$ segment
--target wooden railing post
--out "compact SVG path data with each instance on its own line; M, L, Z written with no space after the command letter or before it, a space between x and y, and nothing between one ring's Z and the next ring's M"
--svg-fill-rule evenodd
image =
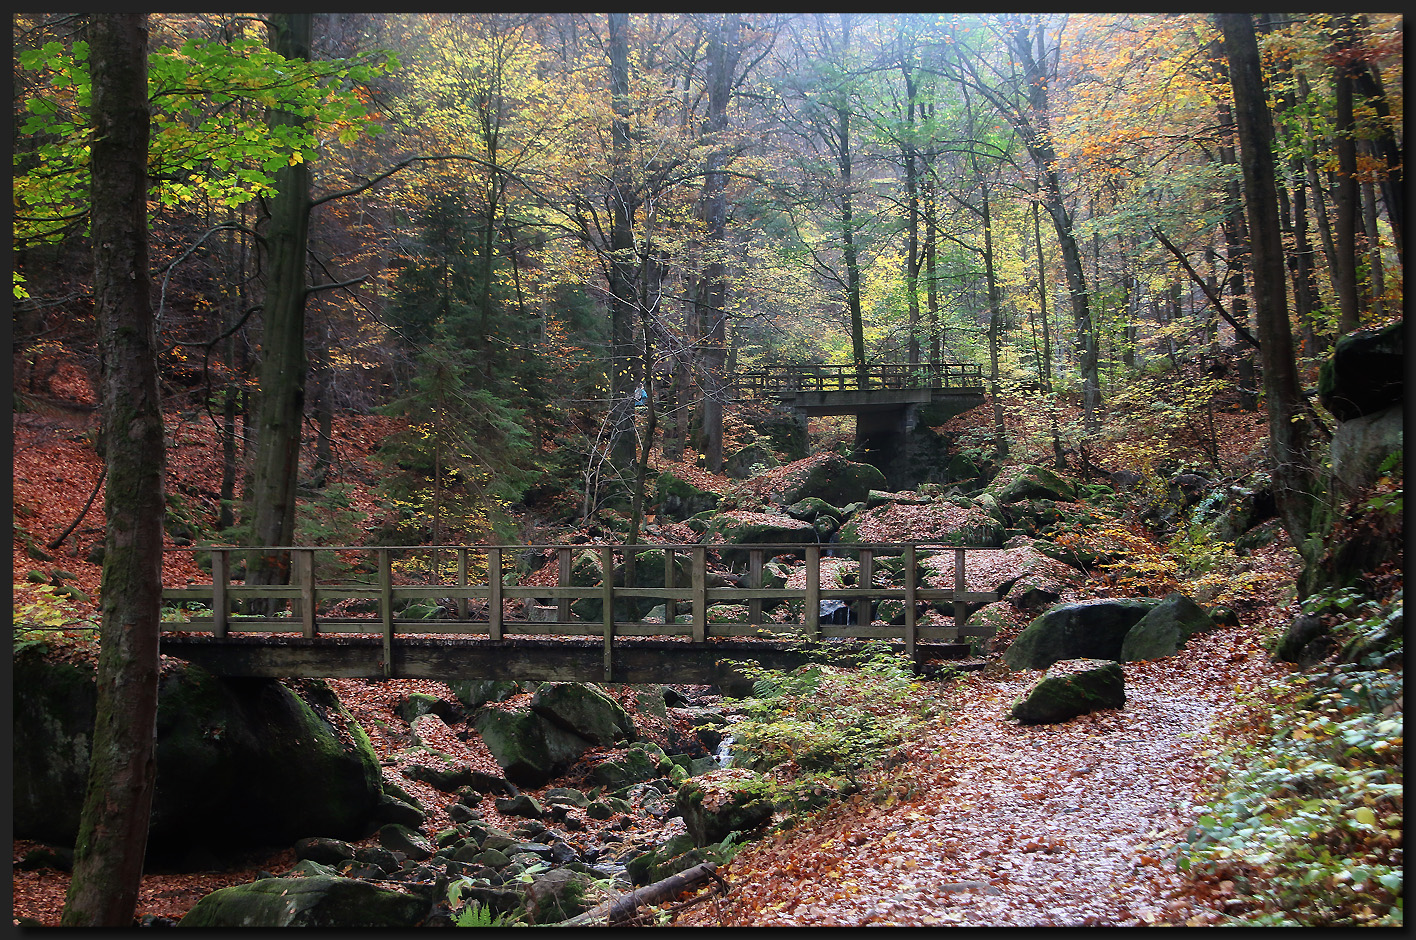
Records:
M706 642L706 613L707 609L706 586L706 547L696 545L693 551L693 560L691 576L692 636L694 642Z
M228 633L229 602L227 593L229 582L228 552L224 549L212 549L213 602L213 637L224 638Z
M856 603L856 621L858 625L868 626L873 622L872 613L871 590L873 586L873 551L868 548L859 549L858 562L859 572L858 576L859 584L864 592Z
M664 552L665 563L664 574L664 584L666 589L671 590L676 586L676 551L671 547L665 547ZM676 616L676 600L672 597L665 597L665 612L664 619L666 627L670 626L674 623Z
M612 673L612 644L615 624L614 559L613 546L602 546L601 551L603 618L604 643L603 660L604 682L610 682Z
M754 590L761 589L763 583L764 551L759 548L749 550L749 587ZM749 599L749 623L754 626L760 626L762 621L762 612L763 604L761 598L756 597Z
M488 609L489 638L493 640L503 640L502 568L502 553L500 548L489 548L487 555Z
M821 551L819 545L808 545L806 549L806 578L804 635L810 640L814 641L820 638L820 565Z
M393 623L393 611L391 557L389 548L379 548L378 553L379 607L383 644L382 670L385 678L391 678L393 674L392 651Z
M557 585L564 588L570 584L571 566L571 549L567 547L557 547L558 575ZM557 598L557 621L564 623L570 620L571 599L567 597Z
M468 548L460 545L457 550L457 584L459 588L465 589L468 585ZM456 599L457 619L465 621L468 617L468 599L464 592Z
M299 602L303 636L310 638L316 635L315 616L315 594L314 553L313 549L299 549L292 552L300 594Z
M967 615L966 610L966 605L963 598L966 588L966 574L965 551L964 547L956 547L955 554L954 600L953 604L956 635L956 641L962 634L962 629Z
M917 606L916 595L918 575L916 560L916 547L913 543L905 545L903 558L905 622L904 627L904 641L906 657L913 663L915 659L915 652L917 628Z

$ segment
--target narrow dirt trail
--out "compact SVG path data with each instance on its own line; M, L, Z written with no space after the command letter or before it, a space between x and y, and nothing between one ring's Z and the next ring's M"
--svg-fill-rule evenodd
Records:
M682 912L676 926L847 926L886 925L1037 926L1207 924L1219 919L1226 898L1201 892L1174 867L1173 849L1198 814L1196 798L1211 773L1208 750L1216 746L1216 727L1237 713L1238 690L1254 688L1281 674L1248 630L1229 629L1193 639L1185 651L1161 661L1126 664L1127 705L1052 726L1023 726L1004 717L1011 703L1039 675L970 678L951 692L951 712L890 772L897 797L881 805L862 796L743 851L723 873L734 890Z

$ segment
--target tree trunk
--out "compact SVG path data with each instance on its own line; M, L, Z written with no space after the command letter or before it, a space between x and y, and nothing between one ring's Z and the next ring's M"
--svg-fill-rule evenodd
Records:
M919 236L920 206L916 150L914 138L914 116L917 91L908 61L902 61L901 68L906 88L906 105L905 140L902 155L904 159L908 218L906 287L908 308L908 334L907 361L911 368L918 366L921 353L920 334L920 310L918 286L920 268Z
M636 293L634 289L635 245L633 228L637 199L630 169L630 77L628 57L628 14L611 12L608 16L608 46L612 103L615 116L611 128L612 150L612 214L608 279L611 308L611 354L610 397L611 419L609 450L612 465L617 471L629 468L634 457L633 420L633 398L636 385L632 367L634 315Z
M108 480L105 495L105 554L101 579L101 626L94 733L71 879L61 920L63 926L132 927L141 881L155 777L164 496L164 433L156 368L156 331L150 296L147 208L147 161L150 121L148 102L146 14L94 14L89 30L94 135L91 152L94 291L101 356L101 446Z
M305 339L306 278L305 265L310 207L308 162L303 161L281 168L276 177L277 195L271 200L271 218L265 238L269 272L263 307L262 357L259 368L259 395L255 419L252 480L249 496L250 544L253 548L289 546L293 539L307 363ZM308 58L312 34L312 13L274 13L270 21L272 49L287 58ZM287 552L253 552L248 562L247 584L279 584L288 581L289 568ZM279 111L271 116L273 126L299 124L302 116Z
M1338 333L1344 334L1357 328L1360 322L1362 306L1359 292L1357 268L1358 255L1357 235L1360 213L1356 158L1355 123L1353 111L1353 82L1346 67L1340 64L1335 68L1334 83L1334 147L1337 157L1336 183L1334 194L1335 223L1334 228L1335 253L1333 257L1332 277L1339 304Z
M1311 443L1311 418L1302 392L1294 353L1286 299L1283 247L1278 217L1272 122L1263 87L1259 50L1250 14L1215 14L1215 19L1223 34L1234 100L1234 112L1240 143L1245 203L1249 215L1255 323L1260 341L1269 423L1271 461L1279 516L1292 545L1307 557L1317 483Z
M720 14L716 28L709 37L707 56L708 116L704 129L710 149L706 158L702 198L706 244L709 257L707 268L696 293L698 334L704 338L704 385L702 438L704 442L707 470L720 474L723 464L722 438L723 402L726 392L726 377L723 371L726 357L726 221L727 217L725 164L726 148L719 139L728 126L727 109L741 49L738 14Z
M991 217L988 188L985 182L982 194L982 212L984 235L984 256L989 308L989 320L988 333L990 364L990 396L992 403L995 465L1001 466L1008 453L1008 449L999 382L999 362L1002 327L1001 302L994 262Z

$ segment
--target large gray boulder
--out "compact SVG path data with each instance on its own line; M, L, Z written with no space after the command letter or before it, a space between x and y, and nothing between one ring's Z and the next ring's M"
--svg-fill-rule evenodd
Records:
M1113 599L1105 598L1058 605L1035 619L1017 636L1004 655L1005 664L1012 670L1029 670L1044 669L1059 661L1079 658L1119 660L1126 635L1160 600L1148 598Z
M296 878L268 878L220 889L200 899L180 921L181 927L415 927L426 917L431 907L429 899L420 895L399 892L349 878L315 875Z
M156 782L149 834L149 852L156 857L174 859L185 853L199 834L203 849L215 852L266 844L287 844L310 834L356 839L366 834L383 796L379 761L363 730L323 681L301 681L298 695L277 679L217 678L194 666L180 664L161 679L157 719ZM14 835L60 845L74 845L86 786L96 698L94 669L46 662L33 650L14 662Z
M719 495L702 489L668 471L663 471L656 480L654 507L658 514L668 520L683 521L699 513L717 509L720 501Z
M1048 468L1034 465L1025 465L1005 481L998 481L988 488L994 490L998 503L1005 505L1031 499L1043 499L1055 501L1071 501L1076 499L1076 489L1073 484Z
M1158 659L1176 653L1193 635L1212 630L1218 626L1209 613L1188 597L1177 592L1168 595L1149 611L1128 631L1122 643L1120 661L1128 662Z
M521 708L483 708L475 720L475 727L508 780L519 786L530 788L539 787L570 767L592 745L589 740L560 727L537 712Z
M1058 662L1049 667L1043 678L1015 702L1009 716L1025 724L1058 723L1098 709L1123 707L1125 703L1123 668L1119 662L1090 659L1077 659Z
M551 682L541 685L530 701L530 709L559 727L598 745L609 745L634 738L635 730L634 722L627 712L616 702L591 685L577 682Z
M797 471L789 475L780 497L780 505L790 505L812 496L836 506L845 506L854 502L866 502L871 490L884 490L888 488L885 476L879 469L868 464L854 462L835 454L826 454L803 464Z

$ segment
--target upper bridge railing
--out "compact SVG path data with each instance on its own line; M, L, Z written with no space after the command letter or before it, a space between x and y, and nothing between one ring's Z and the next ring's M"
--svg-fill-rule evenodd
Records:
M992 550L913 541L909 543L708 545L700 544L362 547L358 546L180 549L210 555L211 583L164 588L164 603L182 612L165 622L164 632L209 633L216 639L239 633L382 635L387 676L395 636L437 634L498 640L517 635L603 638L607 673L614 637L677 637L700 643L717 638L897 640L912 659L919 641L953 642L962 636L969 606L998 600L998 593L967 591L966 553ZM266 585L245 584L243 560L256 552L290 558L290 584ZM726 576L708 564L710 553L733 559L736 569ZM952 626L920 617L930 608L953 614ZM662 615L651 615L661 602Z
M854 364L819 364L739 371L735 379L737 397L773 396L805 391L865 391L887 389L955 389L962 391L982 391L985 384L981 365L975 364L952 363L880 363L869 365L862 376Z

